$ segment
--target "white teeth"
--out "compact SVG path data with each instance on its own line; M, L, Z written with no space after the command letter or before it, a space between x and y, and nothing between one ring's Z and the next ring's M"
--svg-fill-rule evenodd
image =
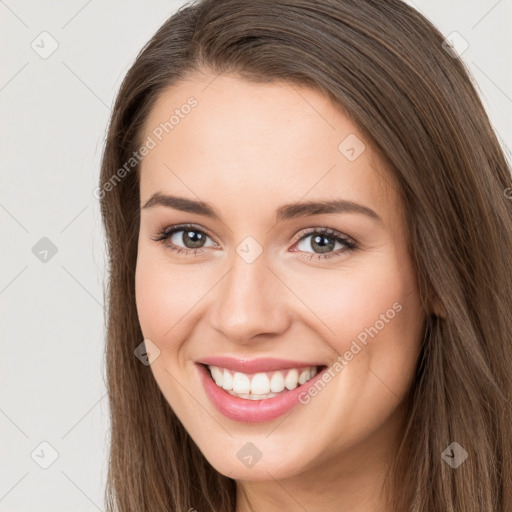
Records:
M266 373L258 373L252 378L251 383L251 393L259 395L268 394L271 389L271 383ZM272 388L272 389L273 393L274 392L278 391Z
M242 398L252 400L263 400L269 398L271 398L277 395L277 393L271 393L259 395L253 394L237 394L232 391L228 391L228 393L239 398Z
M240 372L233 372L229 370L209 365L208 367L217 386L222 388L232 395L247 399L256 400L268 398L282 392L290 391L303 384L315 376L318 372L316 367L312 367L269 372L262 372L250 375Z
M211 366L213 367L210 367L213 379L219 387L223 387L223 372L217 367Z
M243 393L251 393L251 381L248 376L239 372L235 372L233 379L233 386L232 388L234 392L238 394Z
M304 370L300 373L300 374L298 382L301 385L308 381L311 377L311 371L308 369Z
M270 381L270 389L271 391L276 393L280 392L284 390L285 384L284 378L282 372L275 372Z
M293 369L288 372L288 373L285 379L285 385L288 390L292 390L296 388L298 384L298 370L294 369Z
M233 389L233 377L231 373L226 369L224 369L223 372L223 378L222 382L221 387L226 390L230 390ZM219 370L222 371L222 370L223 369Z

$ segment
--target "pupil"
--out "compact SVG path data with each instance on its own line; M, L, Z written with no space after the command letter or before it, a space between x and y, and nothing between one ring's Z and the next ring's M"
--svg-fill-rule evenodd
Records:
M190 248L196 248L201 247L204 242L204 238L203 234L198 233L194 231L184 231L183 237L183 241L185 245L191 244Z
M327 237L321 236L322 235L318 235L314 237L313 236L312 243L313 249L315 244L316 244L319 251L317 252L324 253L328 252L331 250L333 250L335 243L332 239L330 243L325 243L326 240L331 240Z

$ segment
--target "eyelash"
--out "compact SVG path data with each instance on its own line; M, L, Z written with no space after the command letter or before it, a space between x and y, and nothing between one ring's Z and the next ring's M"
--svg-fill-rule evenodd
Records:
M340 251L340 250L323 255L318 253L308 253L310 256L300 256L308 260L316 259L320 260L338 256L342 253L354 251L358 249L358 245L355 241L336 231L329 228L312 228L303 234L297 239L294 245L311 234L328 235L327 237L343 244L346 247ZM194 224L182 224L180 225L170 226L158 232L156 236L150 238L154 241L164 243L176 232L188 230L204 234L212 239L214 238L210 232L203 229L198 229ZM173 244L166 244L166 247L177 254L184 252L189 253L191 252L194 257L204 252L204 248L189 249L176 246ZM302 251L293 251L296 252L304 252Z

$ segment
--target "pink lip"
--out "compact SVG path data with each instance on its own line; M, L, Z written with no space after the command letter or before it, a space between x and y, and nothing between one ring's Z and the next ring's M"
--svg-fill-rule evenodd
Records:
M216 408L225 416L233 420L245 423L254 423L270 421L286 413L299 403L299 395L305 394L312 385L320 378L327 369L326 367L306 383L290 391L284 393L275 397L262 400L251 400L239 398L231 395L221 388L217 386L213 380L207 367L202 364L196 363L202 381L205 389L206 393Z
M244 373L251 374L261 372L267 372L292 368L299 368L317 366L325 366L325 363L303 362L289 360L269 358L263 358L250 360L242 358L234 358L223 356L213 356L197 360L196 363L201 363L206 365L210 365Z

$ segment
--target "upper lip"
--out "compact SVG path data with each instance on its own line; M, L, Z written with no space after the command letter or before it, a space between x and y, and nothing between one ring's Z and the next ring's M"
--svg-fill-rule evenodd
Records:
M213 356L206 357L196 361L197 363L214 366L235 371L249 374L263 372L267 372L286 369L297 368L320 366L325 366L325 364L312 362L307 362L283 359L267 358L252 359L242 358L236 358L225 356Z

